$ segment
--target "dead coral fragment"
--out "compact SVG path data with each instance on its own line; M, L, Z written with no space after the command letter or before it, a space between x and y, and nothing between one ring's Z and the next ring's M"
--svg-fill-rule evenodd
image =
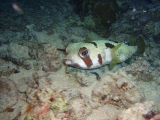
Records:
M65 112L66 111L68 107L67 106L67 100L63 100L62 98L57 98L52 105L50 109L53 110L55 114L59 113L60 112Z
M29 114L29 112L32 108L33 107L32 104L28 104L26 107L25 111L23 112L22 116L25 116L28 112Z
M28 105L25 112L22 114L27 114L25 118L23 119L28 120L32 120L34 118L41 118L42 116L46 116L47 112L48 114L49 109L49 105L46 103L42 102L37 105L38 106L33 107L32 105Z
M147 114L142 114L143 117L149 119L153 118L157 113L156 111L152 110L146 113Z

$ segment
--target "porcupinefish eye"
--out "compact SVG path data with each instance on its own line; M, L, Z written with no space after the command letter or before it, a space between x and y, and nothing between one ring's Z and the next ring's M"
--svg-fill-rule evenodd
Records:
M79 53L78 53L80 57L84 58L88 56L89 52L90 51L86 48L84 47L79 49Z

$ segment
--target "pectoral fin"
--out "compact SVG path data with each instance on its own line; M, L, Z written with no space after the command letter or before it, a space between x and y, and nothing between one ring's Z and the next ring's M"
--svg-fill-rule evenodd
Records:
M118 63L122 62L117 56L116 54L116 50L122 45L120 44L119 44L112 49L112 54L111 52L112 56L112 60L111 63Z
M120 48L119 47L122 45L120 44L119 44L113 48L112 49L112 54L111 52L112 56L112 60L109 65L109 70L112 70L116 64L122 62L117 56L116 54L116 50Z
M109 70L112 70L116 64L117 63L110 63L109 66Z

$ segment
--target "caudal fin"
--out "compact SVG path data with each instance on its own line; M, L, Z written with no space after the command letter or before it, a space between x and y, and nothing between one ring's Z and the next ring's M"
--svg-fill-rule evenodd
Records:
M138 54L143 54L145 50L145 43L144 39L140 36L137 37L133 35L132 34L129 38L129 45L133 46L137 46L138 50L137 51Z

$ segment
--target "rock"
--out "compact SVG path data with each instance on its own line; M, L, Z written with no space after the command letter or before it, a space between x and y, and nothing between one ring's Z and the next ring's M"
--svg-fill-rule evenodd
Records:
M42 63L38 61L37 61L33 63L33 66L35 71L43 69L42 68Z
M119 8L117 3L116 0L111 0L113 1L107 0L100 1L98 0L93 0L91 4L91 8L93 12L94 12L100 17L101 21L101 23L106 27L104 28L109 28L112 23L115 22L116 16L117 11L118 13Z
M57 71L62 67L62 63L60 62L58 61L60 60L55 60L57 61L51 61L51 63L49 65L50 71L56 72Z
M42 65L42 70L46 72L51 71L55 72L59 70L62 66L62 62L58 62L61 61L57 58L59 58L59 54L56 47L49 44L47 44L44 48L44 52L41 57Z
M30 59L29 53L28 55L29 51L29 48L26 46L19 45L15 43L11 43L8 45L3 45L1 50L0 48L0 57L5 60L7 61L11 61L13 63L17 65L19 65L23 67L28 70L32 68L32 63L31 65L29 61L26 61Z
M71 104L71 112L72 110L71 116L74 118L72 119L81 120L85 120L88 115L91 114L92 111L90 106L82 99L77 99L73 100L70 104Z
M17 87L19 93L24 94L25 94L28 89L29 91L29 88L37 88L38 85L36 83L33 78L34 77L23 77L25 76L18 78L20 79L15 78L14 81L16 83Z
M128 108L133 104L141 101L143 97L143 94L142 94L136 89L135 84L129 80L134 78L129 77L125 72L121 71L116 71L116 73L111 73L106 75L105 78L103 75L103 79L100 82L96 84L92 91L92 101L99 103L100 103L100 105L110 104L121 107L122 108Z
M10 50L10 58L13 63L20 65L27 59L31 58L30 57L28 54L29 50L30 49L26 46L19 45L15 43L11 43L9 48Z
M120 109L119 109L116 107L112 105L103 105L105 106L101 106L97 109L94 109L92 113L93 114L91 114L85 119L88 120L105 120L103 119L108 120L116 120L116 116L120 113Z
M6 62L2 64L0 64L0 77L1 75L4 76L8 76L12 74L15 74L20 72L19 68L16 68L18 67L13 64L14 63L9 62L11 63L6 63Z
M33 24L28 24L30 25L26 25L26 27L29 31L33 31L33 29L35 25Z
M75 9L75 11L83 21L85 18L85 22L87 22L85 28L86 26L90 29L97 31L97 32L101 30L101 34L102 32L102 28L104 32L106 28L108 30L112 23L115 22L116 18L116 13L120 12L119 11L119 7L116 1L117 0L111 0L113 1L107 0L101 0L103 1L95 0L90 1L88 0L77 0L76 2L72 0L70 2L76 6Z
M83 73L76 73L75 76L77 80L78 83L80 83L80 85L85 86L90 86L95 80L94 81L95 77L94 76L90 76Z
M42 54L41 58L45 60L47 59L51 59L54 60L58 58L59 56L59 54L56 47L49 44L48 44L44 46L44 54Z
M81 95L80 91L79 91L75 89L63 89L59 92L63 95L63 97L69 100L77 98L79 98Z
M137 103L132 107L123 111L122 112L117 118L116 120L145 120L147 119L143 118L142 114L145 114L152 110L153 110L154 104L153 102L146 102L142 103Z
M17 88L14 82L8 79L2 78L4 79L0 78L0 112L2 112L6 110L6 109L11 107L17 103Z
M31 60L26 60L25 62L24 60L22 67L26 69L26 70L30 70L32 68L32 64Z

